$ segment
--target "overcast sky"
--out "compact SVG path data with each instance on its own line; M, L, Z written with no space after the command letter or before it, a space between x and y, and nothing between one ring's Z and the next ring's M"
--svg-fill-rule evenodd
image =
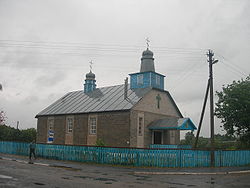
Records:
M219 62L214 65L214 90L220 91L222 86L245 77L250 73L250 11L250 0L244 0L125 0L8 0L0 0L0 82L3 86L3 91L0 91L0 110L4 111L7 117L7 124L15 127L17 121L21 121L19 127L23 129L36 127L35 115L67 92L83 89L85 74L89 72L89 61L93 61L93 71L96 75L97 86L101 87L122 84L129 73L139 72L141 53L146 47L145 38L150 38L150 48L154 53L156 72L166 75L165 82L165 89L169 91L174 99L183 115L191 118L196 125L198 124L208 77L207 49L212 49ZM206 113L201 135L209 137L209 117ZM220 121L216 118L216 133L221 132Z

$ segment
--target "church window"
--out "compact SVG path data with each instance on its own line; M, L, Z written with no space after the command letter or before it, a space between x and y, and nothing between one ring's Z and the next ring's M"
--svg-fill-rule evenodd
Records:
M137 74L137 84L139 85L143 85L143 74L139 74L138 76Z
M156 85L160 85L160 76L158 75L156 75Z
M95 135L97 131L97 118L95 117L90 117L89 120L89 134Z
M73 131L73 118L72 117L68 117L67 120L67 131L68 133L72 133Z
M53 131L54 127L54 119L50 118L48 120L48 129L49 131Z
M138 135L141 136L143 135L143 117L139 117L138 120Z

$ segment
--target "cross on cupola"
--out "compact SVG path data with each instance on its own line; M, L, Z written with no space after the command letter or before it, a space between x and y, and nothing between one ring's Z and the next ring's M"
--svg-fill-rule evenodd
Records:
M90 68L90 72L92 72L92 68L93 62L92 60L89 62L90 66L89 64Z
M159 94L156 96L157 104L157 108L159 109L160 108L160 104L161 98Z
M148 37L146 39L147 50L149 47L149 43L150 41Z
M92 71L92 67L93 63L92 60L89 62L90 72L86 74L86 77L84 85L84 92L87 93L94 91L96 88L96 84L95 75Z

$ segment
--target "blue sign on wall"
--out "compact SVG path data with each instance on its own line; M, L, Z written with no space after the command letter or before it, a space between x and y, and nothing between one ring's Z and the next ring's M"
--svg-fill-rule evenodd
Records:
M54 131L50 130L48 132L48 141L46 142L50 143L53 143L54 137Z

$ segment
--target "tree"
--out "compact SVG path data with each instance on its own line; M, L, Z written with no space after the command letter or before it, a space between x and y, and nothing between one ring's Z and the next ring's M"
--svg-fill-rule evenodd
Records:
M226 86L223 86L222 91L216 93L219 98L217 104L216 102L215 115L220 118L227 135L232 136L236 136L240 141L243 144L247 147L250 147L250 74L245 80L233 81L233 83Z
M185 140L183 144L188 145L193 145L195 138L194 134L192 133L194 132L187 132L185 135Z
M5 111L0 111L0 125L4 125L5 124L5 120L6 118L4 112Z
M21 130L20 133L19 141L26 142L30 142L34 140L36 140L36 135L37 133L35 128L27 128L29 129Z
M237 147L237 143L235 139L236 138L231 137L227 135L223 135L217 134L215 136L215 148L218 149L234 149ZM195 141L195 137L193 133L191 132L187 132L185 135L185 139L181 140L181 144L184 145L193 145ZM197 148L204 149L209 148L210 144L210 138L206 138L201 136L202 137L199 137L197 145Z
M4 125L0 125L0 141L15 141L26 142L30 142L36 139L36 130L35 128L31 128L23 130L16 129L12 127Z

